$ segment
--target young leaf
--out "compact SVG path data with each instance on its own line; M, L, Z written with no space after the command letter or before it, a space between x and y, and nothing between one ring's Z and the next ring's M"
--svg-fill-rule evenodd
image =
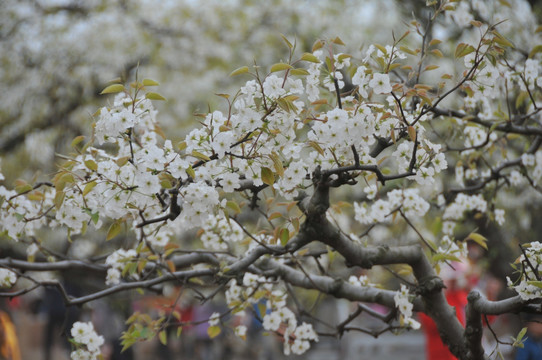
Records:
M150 100L166 101L166 98L161 95L157 93L151 92L147 92L149 93L146 93L145 97Z
M83 196L86 196L97 184L97 182L96 181L92 181L88 183L87 183L84 188L83 191Z
M279 235L282 246L285 246L287 243L289 239L289 230L286 228L282 228L280 231L280 235Z
M125 90L125 88L123 85L119 84L114 84L106 87L100 94L106 94L117 93L121 92Z
M282 177L284 174L284 168L280 159L277 153L273 151L271 155L269 155L272 160L273 161L275 170L278 175Z
M167 345L167 334L166 330L163 330L159 332L159 339L161 344L166 345Z
M119 220L118 220L111 224L111 225L109 228L106 238L106 241L108 241L112 239L118 235L121 231L121 224Z
M294 68L290 65L285 63L277 63L273 65L272 64L270 71L271 73L285 70Z
M83 141L85 137L82 134L81 136L77 136L76 139L75 137L71 143L71 147L75 148L75 147Z
M247 66L244 66L237 69L232 72L231 72L229 76L234 76L246 73L248 73L249 69Z
M310 53L305 53L301 56L300 60L305 61L316 63L320 63L320 60L314 55Z
M85 166L89 169L93 171L95 171L99 168L98 167L95 161L90 159L85 161L84 162Z
M237 214L241 212L241 209L238 204L234 201L227 201L226 206L231 209Z
M284 41L291 50L293 48L293 44L291 44L291 43L282 33L281 36Z
M143 85L146 86L158 86L159 84L159 83L151 79L144 79L143 81Z
M304 76L309 75L309 72L307 70L300 68L296 68L298 69L293 69L289 72L293 75L300 76Z
M267 185L271 186L274 184L275 180L275 178L273 172L269 168L265 167L261 167L261 176L263 183L267 184Z
M207 330L209 337L212 339L219 335L221 332L221 328L218 326L210 326Z
M460 58L465 56L475 51L475 48L472 46L468 44L464 43L460 43L456 48L455 52L455 56L456 58Z
M487 239L483 236L480 234L473 232L469 234L465 240L471 240L475 242L482 247L487 250L488 248L486 242L487 244Z

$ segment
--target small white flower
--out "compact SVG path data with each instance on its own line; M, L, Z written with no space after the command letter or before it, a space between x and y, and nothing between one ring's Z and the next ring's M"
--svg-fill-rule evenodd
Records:
M210 326L217 326L219 323L220 318L220 314L217 312L213 312L208 321Z
M504 224L505 220L504 215L505 215L505 211L502 209L496 209L494 212L495 217L495 221L500 225L502 226Z
M243 325L240 325L235 328L235 335L237 335L239 337L244 338L246 335L247 327Z
M364 188L363 191L367 194L367 198L371 200L374 199L377 193L377 185L376 187L375 183Z
M372 79L369 83L369 86L374 89L372 90L377 94L382 94L389 93L393 90L390 84L389 74L378 73L374 73Z
M4 287L8 288L13 286L17 279L16 275L13 271L6 269L1 269L0 267L0 288Z
M307 351L310 347L310 345L309 341L298 339L296 339L291 347L291 351L295 354L300 355Z
M220 179L220 184L225 192L230 193L232 192L240 186L240 177L238 173L234 173L230 172L223 175L221 181Z
M110 286L111 285L116 285L120 283L121 273L118 269L113 268L109 268L111 269L108 269L106 279L106 285Z
M281 322L281 318L278 312L274 310L274 312L265 315L263 320L263 324L262 324L264 329L270 331L274 331L278 330L279 327Z
M511 183L516 186L521 184L523 180L523 178L521 174L516 170L512 171L509 178Z

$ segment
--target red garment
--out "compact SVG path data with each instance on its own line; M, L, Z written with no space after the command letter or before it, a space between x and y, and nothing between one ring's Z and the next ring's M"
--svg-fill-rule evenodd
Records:
M420 319L426 339L426 348L427 360L457 360L451 353L446 345L442 342L435 323L430 317L420 312ZM468 292L464 290L454 290L445 291L446 298L450 306L455 307L457 316L463 326L465 323L465 308L467 304L467 298Z

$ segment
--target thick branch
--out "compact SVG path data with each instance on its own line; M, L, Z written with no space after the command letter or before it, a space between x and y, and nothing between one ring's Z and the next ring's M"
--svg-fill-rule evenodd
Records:
M315 275L311 274L307 276L306 274L270 259L265 258L259 263L259 267L265 271L266 275L277 276L281 278L285 281L295 286L319 291L333 296L338 298L347 299L351 301L358 301L381 304L395 309L395 303L394 298L396 291L385 290L371 287L363 287L352 285L341 279L336 279L326 276ZM423 311L423 303L419 299L414 301L414 307L416 311Z

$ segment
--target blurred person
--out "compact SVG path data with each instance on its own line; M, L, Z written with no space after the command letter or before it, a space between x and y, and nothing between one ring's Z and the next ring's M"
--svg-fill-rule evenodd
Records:
M472 284L468 276L468 266L466 262L455 262L450 266L444 267L441 271L440 275L446 287L444 294L449 305L455 308L456 315L461 324L465 326L465 308L467 304L467 296ZM426 338L426 352L427 360L456 360L446 345L442 341L435 323L430 317L420 312L420 321L422 325L422 329Z
M0 300L0 359L5 360L21 360L21 356L15 327L9 315L5 310L6 306L4 302Z
M523 348L517 348L515 360L542 360L542 315L530 315L526 317L527 325L526 324L527 329L526 338L523 344Z
M80 312L79 308L75 306L66 307L62 296L59 291L55 288L46 287L44 292L40 310L46 314L46 324L44 330L43 344L44 360L51 360L52 349L59 337L62 337L62 345L67 354L71 348L68 338L71 337L69 333L72 326L79 318ZM78 286L65 282L64 287L68 295L77 296L80 292Z

